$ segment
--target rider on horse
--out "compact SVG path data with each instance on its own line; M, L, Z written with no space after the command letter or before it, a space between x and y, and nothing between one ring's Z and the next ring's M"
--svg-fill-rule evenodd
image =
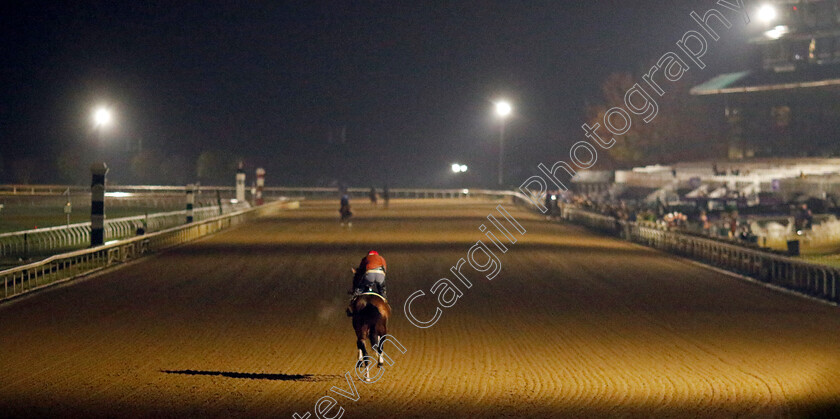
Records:
M355 271L353 282L353 289L354 295L359 295L369 289L373 290L384 298L387 298L385 280L387 266L384 258L375 250L371 250L366 257L362 259L359 266Z
M383 339L387 339L388 335L387 323L391 313L391 308L386 299L385 277L386 261L375 251L371 250L366 257L362 259L358 268L354 270L353 290L354 296L351 300L346 310L347 317L352 317L353 328L356 334L358 355L356 366L357 375L363 368L365 381L370 383L370 365L373 360L368 354L364 340L367 340L377 356L376 363L381 368L385 360L382 348Z

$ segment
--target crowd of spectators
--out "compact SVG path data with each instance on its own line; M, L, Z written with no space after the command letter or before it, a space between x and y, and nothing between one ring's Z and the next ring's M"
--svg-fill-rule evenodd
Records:
M721 239L733 240L751 243L757 243L757 237L753 232L749 223L741 217L736 209L732 209L710 213L704 210L695 208L671 208L660 200L649 204L634 202L597 200L585 194L576 194L565 192L561 194L549 193L546 199L546 206L549 210L548 217L560 217L561 207L558 203L568 204L574 207L612 217L622 221L640 222L654 224L664 228Z

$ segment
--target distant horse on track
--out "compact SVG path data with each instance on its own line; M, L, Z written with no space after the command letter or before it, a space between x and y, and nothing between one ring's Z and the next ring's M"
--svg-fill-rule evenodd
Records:
M392 310L386 299L375 292L366 292L353 298L347 310L347 315L352 318L352 322L357 338L358 358L357 367L365 367L365 381L369 380L370 363L364 340L368 339L372 349L377 353L378 366L383 365L382 348L379 340L387 334L387 324Z

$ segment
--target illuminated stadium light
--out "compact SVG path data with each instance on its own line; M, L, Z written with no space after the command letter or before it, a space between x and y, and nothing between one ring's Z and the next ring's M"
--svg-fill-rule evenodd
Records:
M108 109L104 108L98 108L94 113L94 122L97 127L107 126L111 123L112 119L112 114Z
M506 101L500 101L495 103L495 110L498 117L504 118L510 115L512 111L512 107L510 103Z
M758 14L757 15L759 20L765 23L769 23L776 19L778 14L775 8L772 5L766 4L761 6L758 10Z

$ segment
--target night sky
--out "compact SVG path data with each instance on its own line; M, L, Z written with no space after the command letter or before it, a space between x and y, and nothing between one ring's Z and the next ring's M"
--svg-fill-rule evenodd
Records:
M107 104L115 112L115 125L103 133L114 180L132 184L132 176L119 163L141 148L181 163L183 174L165 183L193 182L198 155L214 149L229 160L243 158L250 176L256 166L267 168L267 185L326 185L339 179L357 187L390 182L392 186L490 186L495 180L499 125L492 115L492 100L504 96L514 102L515 114L507 126L509 184L519 184L539 161L552 162L567 156L569 145L582 139L585 104L600 101L599 84L612 71L639 71L673 47L684 31L697 28L688 15L692 9L702 13L714 6L714 1L554 1L361 2L339 1L202 2L184 1L138 2L4 2L0 9L0 73L0 152L3 182L14 182L15 161L38 161L35 182L62 182L55 169L55 156L68 148L89 146L94 134L90 115L97 104ZM741 70L749 59L744 43L750 34L738 23L710 48L708 69L695 75L704 80L723 72ZM456 178L448 168L455 161L471 166L466 177ZM233 173L219 173L219 179L233 184Z

